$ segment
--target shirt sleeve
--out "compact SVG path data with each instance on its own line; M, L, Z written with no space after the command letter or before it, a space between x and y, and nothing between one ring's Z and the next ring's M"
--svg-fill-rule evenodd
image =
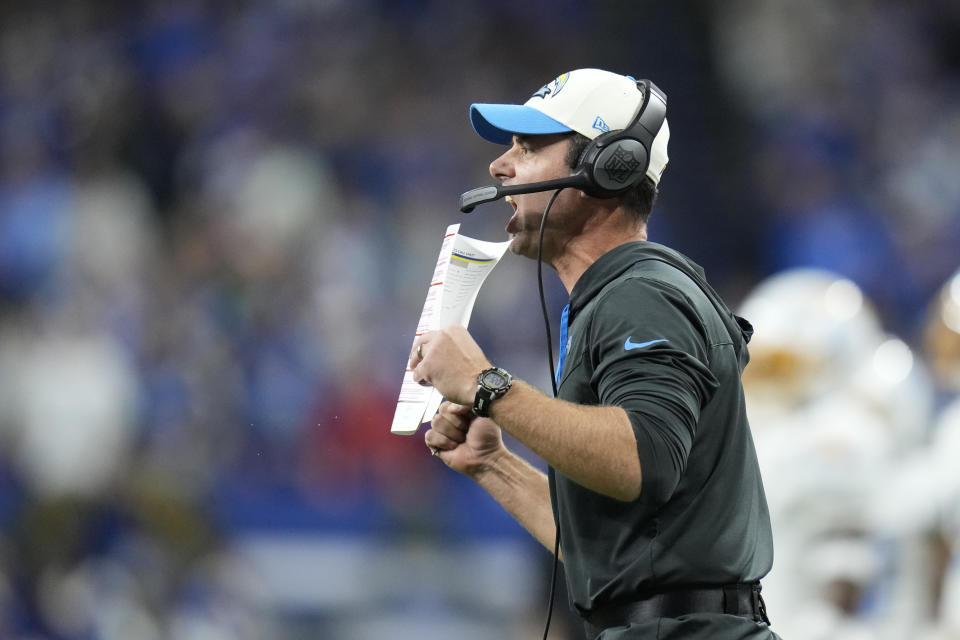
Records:
M594 365L591 383L601 404L619 406L626 410L635 434L642 473L642 486L640 500L655 505L663 504L674 492L684 471L696 431L701 409L708 403L719 384L709 368L706 332L692 305L681 292L667 285L640 278L631 278L615 286L604 294L590 328L590 358Z

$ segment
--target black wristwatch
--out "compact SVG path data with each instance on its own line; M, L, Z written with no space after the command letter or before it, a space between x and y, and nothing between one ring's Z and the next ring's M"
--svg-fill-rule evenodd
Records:
M512 385L512 376L506 371L497 367L492 367L481 372L477 379L477 390L473 405L473 413L479 417L489 417L493 401L507 393Z

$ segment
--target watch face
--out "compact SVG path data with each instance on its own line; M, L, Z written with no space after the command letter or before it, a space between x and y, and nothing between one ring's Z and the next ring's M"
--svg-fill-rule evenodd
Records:
M494 371L490 371L485 374L483 380L485 385L494 389L502 387L506 383L506 379L500 374Z

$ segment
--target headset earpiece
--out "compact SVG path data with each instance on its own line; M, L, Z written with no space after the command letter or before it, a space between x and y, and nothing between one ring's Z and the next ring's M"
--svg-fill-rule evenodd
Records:
M639 80L636 85L643 94L643 101L634 119L626 129L603 133L589 143L573 173L581 175L590 185L583 190L589 195L601 198L608 198L623 194L639 183L645 176L649 163L652 144L665 119L666 111L666 96L650 80Z

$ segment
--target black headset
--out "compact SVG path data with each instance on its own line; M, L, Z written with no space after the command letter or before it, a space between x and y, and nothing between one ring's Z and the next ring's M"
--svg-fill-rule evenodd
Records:
M596 198L608 198L623 194L639 183L645 176L649 165L653 142L664 123L666 114L666 95L650 80L640 80L635 83L643 96L643 101L633 121L624 129L605 132L592 140L584 150L571 176L546 181L506 186L500 185L477 188L462 194L460 200L461 212L469 213L478 205L494 201L508 195L538 192L564 188L576 188Z
M643 101L632 123L624 129L606 132L593 139L585 149L571 177L582 175L587 185L579 188L589 195L600 198L608 198L623 194L639 183L646 175L649 165L653 142L664 123L666 114L666 95L650 80L640 80L636 83L643 96Z

